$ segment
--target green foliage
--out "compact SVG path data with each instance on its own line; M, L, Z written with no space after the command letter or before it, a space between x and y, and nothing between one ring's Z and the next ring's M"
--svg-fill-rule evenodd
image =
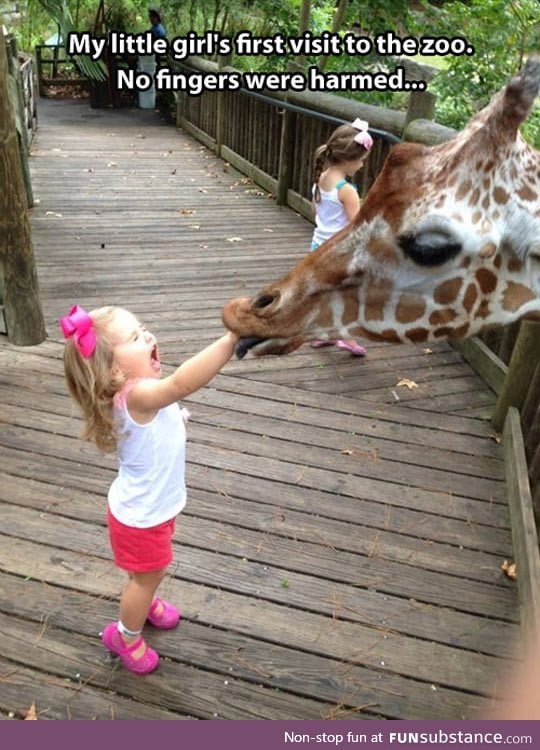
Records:
M437 34L451 36L464 35L476 50L473 56L448 56L446 66L438 75L429 88L437 94L436 120L458 129L464 126L473 113L485 106L491 98L522 66L527 54L537 48L540 37L540 4L535 0L471 0L466 4L458 2L447 3L431 17L429 13L418 20L417 33L421 34L427 23L436 23ZM538 113L533 113L524 127L525 136L536 146L540 146L540 118Z

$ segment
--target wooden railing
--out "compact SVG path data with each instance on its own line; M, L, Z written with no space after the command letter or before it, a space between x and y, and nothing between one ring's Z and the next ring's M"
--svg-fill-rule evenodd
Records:
M362 194L366 193L380 170L393 143L397 142L407 120L406 113L365 105L329 94L277 93L271 94L242 91L231 92L206 92L196 97L178 94L177 123L204 143L266 190L276 196L278 204L286 204L311 219L312 160L315 148L325 141L338 124L360 117L368 120L375 143L357 180ZM213 72L233 69L196 57L190 57L189 64L178 64L175 68L180 72Z
M43 97L47 96L47 89L52 86L62 85L63 86L86 86L88 83L88 79L80 75L74 64L73 60L67 55L64 47L56 45L36 45L35 49L36 67L37 72L39 96Z

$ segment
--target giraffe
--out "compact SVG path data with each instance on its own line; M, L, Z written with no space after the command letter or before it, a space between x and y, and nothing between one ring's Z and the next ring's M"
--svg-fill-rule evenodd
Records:
M296 265L286 276L270 284L252 298L236 298L223 307L223 320L226 326L241 337L236 352L240 358L251 348L255 356L289 353L310 339L361 337L379 341L416 343L447 338L466 338L494 325L504 325L523 317L540 317L540 155L525 142L518 131L540 88L540 58L531 58L517 76L450 141L433 147L404 142L393 148L353 222Z

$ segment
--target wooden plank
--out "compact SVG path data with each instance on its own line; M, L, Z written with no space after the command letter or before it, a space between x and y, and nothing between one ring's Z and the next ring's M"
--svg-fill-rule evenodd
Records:
M185 617L247 635L288 645L300 650L354 663L360 660L366 666L395 674L405 674L431 684L436 673L441 676L440 684L478 694L490 695L492 682L500 666L500 659L467 651L467 659L455 658L462 655L462 650L414 638L341 619L303 611L300 618L294 609L267 600L262 608L258 596L247 596L217 588L211 588L189 581L169 578L166 587L166 595L178 601L183 600ZM0 569L15 574L23 568L31 578L59 586L75 584L77 589L104 596L115 597L124 578L120 571L111 571L111 562L82 551L77 540L66 535L66 542L72 549L63 548L54 553L54 548L20 539L12 554L6 555L5 536L1 534ZM94 542L92 546L94 554L101 552Z
M480 697L461 693L441 686L435 691L421 682L397 675L387 674L382 686L380 671L367 668L360 664L344 664L339 661L253 638L220 628L211 628L202 623L184 617L178 630L181 647L176 647L176 633L167 634L160 642L160 651L165 656L170 656L187 664L217 672L225 680L231 676L300 695L306 695L335 705L336 718L350 718L349 708L365 706L366 716L373 711L386 718L405 716L412 719L422 719L436 714L441 719L463 718L473 714L475 707L484 703ZM95 636L105 622L116 616L116 602L96 598L75 590L66 590L31 580L23 582L20 578L0 573L0 610L31 621L61 627L63 632L72 631L83 636ZM160 700L161 691L157 686L149 700ZM80 612L85 612L85 618L81 620Z
M510 509L515 560L518 572L518 584L521 618L527 636L536 637L540 623L540 559L539 546L528 478L528 471L518 409L510 407L507 413L503 434L506 461L508 496Z
M35 705L38 720L124 720L131 719L178 720L190 718L179 712L172 713L157 706L150 707L139 702L114 693L110 690L96 690L85 682L77 680L74 669L83 669L81 658L82 648L78 650L75 661L71 666L70 677L56 677L39 669L30 669L20 664L20 654L44 653L33 649L29 651L27 641L22 641L22 636L25 632L35 639L40 637L41 625L30 628L19 622L15 634L17 651L12 644L10 629L4 630L6 642L0 658L0 675L2 679L2 689L0 693L0 709L8 713L13 713L17 719L24 719L31 706ZM63 635L58 637L57 645L66 642ZM96 667L94 662L94 672L105 671L104 667ZM61 656L65 657L67 649L60 649ZM45 638L45 644L50 646L49 639ZM7 660L14 656L15 660ZM111 667L106 671L111 672Z
M498 599L493 601L495 583L465 579L386 559L378 551L376 534L372 537L371 554L361 556L327 546L323 540L315 544L297 540L293 548L289 541L269 534L261 534L245 528L216 524L186 513L178 533L178 540L191 542L190 546L221 553L264 564L283 566L283 558L289 562L285 568L288 572L308 573L333 581L333 588L338 581L358 587L373 588L392 594L432 604L439 604L470 613L511 621L517 618L515 591L509 583L497 587ZM9 512L9 532L18 538L25 538L29 533L20 519L24 518L34 531L35 538L47 539L49 544L66 547L62 532L44 528L39 516L19 508L20 516L14 511ZM96 544L88 539L86 528L77 526L76 519L66 519L62 528L75 528L81 542L80 550L93 550ZM107 545L104 539L101 554L107 554ZM498 571L501 579L503 575L499 567Z

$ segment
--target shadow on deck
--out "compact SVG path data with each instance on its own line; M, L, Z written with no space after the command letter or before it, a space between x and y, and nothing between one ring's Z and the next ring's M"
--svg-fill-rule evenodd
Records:
M49 339L41 346L17 349L0 339L1 542L0 547L0 713L23 713L34 701L40 718L235 719L467 718L486 705L518 635L516 586L501 573L501 562L512 555L501 451L485 419L495 397L454 350L444 342L430 348L368 344L369 354L362 362L339 351L302 349L283 359L233 361L209 386L189 399L188 505L177 524L174 564L162 592L183 607L183 620L177 631L147 633L164 658L158 671L142 680L107 658L96 635L115 615L123 578L111 562L105 527L106 490L114 474L114 462L78 439L81 423L66 394L57 320L75 301L88 308L111 302L130 308L157 334L166 365L175 366L221 334L220 308L229 297L255 292L264 282L289 269L310 245L311 225L287 208L280 208L260 189L185 134L161 122L155 112L90 110L86 103L43 101L31 165L37 205L32 212L33 235ZM418 388L397 387L401 377L416 381Z

